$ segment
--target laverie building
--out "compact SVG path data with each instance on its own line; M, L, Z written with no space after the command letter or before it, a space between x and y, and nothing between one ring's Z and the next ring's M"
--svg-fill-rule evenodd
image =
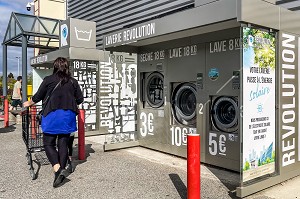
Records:
M31 59L37 81L46 73L43 67L49 67L58 55L68 57L74 77L78 79L86 97L83 107L86 111L87 117L86 129L92 134L105 134L106 140L104 148L108 150L134 146L141 146L186 158L187 134L201 134L201 162L240 173L236 190L237 197L243 197L277 184L300 174L300 145L298 108L299 98L298 70L300 37L300 13L296 11L300 5L297 1L253 0L226 0L124 1L87 1L71 0L67 3L69 19L60 22L60 45L58 50L39 55Z

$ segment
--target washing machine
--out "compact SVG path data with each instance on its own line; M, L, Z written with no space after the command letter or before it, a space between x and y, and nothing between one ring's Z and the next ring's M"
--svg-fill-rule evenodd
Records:
M178 42L176 46L172 46L171 50L176 49L184 49L189 48L194 53L187 56L177 57L173 57L168 60L166 71L165 84L168 85L168 89L166 101L166 113L168 120L169 129L168 145L171 146L171 150L177 155L184 157L187 157L187 134L197 134L197 88L197 74L203 74L205 69L205 45L200 43L192 43L190 39L186 41Z
M195 128L196 126L196 105L197 101L196 97L197 95L196 86L194 82L183 82L181 83L173 83L172 85L171 102L172 120L172 124L174 124Z
M240 164L240 155L241 151L240 144L241 119L240 108L240 98L241 94L240 89L241 53L240 44L238 43L240 36L240 29L238 28L227 30L227 35L231 36L228 38L222 38L222 33L218 34L219 38L206 43L205 64L206 72L204 80L206 87L204 88L203 95L199 95L199 107L203 108L197 110L203 113L199 122L198 128L200 131L202 141L201 152L201 160L206 163L231 170L239 172L241 167ZM222 48L216 48L214 47L222 45Z
M162 142L162 135L165 131L165 125L164 104L165 100L164 93L164 60L153 61L144 59L139 61L138 66L138 96L137 119L137 135L140 145L143 146L155 149L157 145ZM138 56L142 57L145 56L151 52L146 53L142 53Z
M208 132L206 141L207 151L206 158L206 162L213 165L236 171L240 171L240 135L239 126L240 122L239 105L239 96L227 95L210 95L209 119Z
M195 82L188 82L186 78L186 81L178 82L171 82L170 85L171 90L170 95L170 129L170 139L169 144L174 148L173 151L177 151L177 155L186 156L187 134L197 134L196 127L196 120L197 114L196 116L197 93L196 86ZM196 69L194 69L194 70L196 74Z
M210 118L211 128L213 131L217 131L230 133L234 133L238 130L239 126L238 119L239 121L238 114L239 110L238 97L234 96L211 96L211 102Z

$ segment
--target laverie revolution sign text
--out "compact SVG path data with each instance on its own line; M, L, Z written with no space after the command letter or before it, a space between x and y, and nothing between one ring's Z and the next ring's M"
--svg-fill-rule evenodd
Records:
M153 22L151 23L149 23L138 26L120 31L121 32L116 32L105 37L105 45L106 47L110 46L114 46L125 43L130 43L142 38L144 38L155 35L155 23Z

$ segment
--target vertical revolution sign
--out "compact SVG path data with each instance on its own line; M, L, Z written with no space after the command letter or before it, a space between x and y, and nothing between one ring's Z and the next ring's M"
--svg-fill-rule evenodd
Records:
M289 172L290 173L295 172L295 175L299 174L300 149L299 140L299 105L298 99L299 91L299 71L298 67L299 63L299 49L300 41L298 37L289 33L285 32L280 32L279 37L279 47L280 51L279 55L280 67L280 79L281 77L280 86L280 90L279 95L280 99L279 114L280 118L279 137L279 156L280 174L283 175L290 176Z
M272 33L252 28L244 27L243 30L243 126L243 155L242 166L243 182L245 182L275 172L275 125L275 93L275 62L276 58L275 53L275 37Z

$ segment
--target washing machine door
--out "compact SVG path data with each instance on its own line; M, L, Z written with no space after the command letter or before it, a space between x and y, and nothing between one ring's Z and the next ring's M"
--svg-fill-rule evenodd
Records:
M177 122L181 124L190 126L194 126L196 122L196 87L194 84L190 83L182 83L177 86L174 90L172 94L172 108L173 116Z
M158 72L153 72L146 78L145 87L146 100L149 105L154 108L158 108L162 106L164 103L164 98L163 94L164 82L163 83L164 78L162 74Z
M237 131L238 127L238 107L237 100L233 97L221 96L213 101L211 113L213 123L216 128L221 131L226 132L233 132Z

